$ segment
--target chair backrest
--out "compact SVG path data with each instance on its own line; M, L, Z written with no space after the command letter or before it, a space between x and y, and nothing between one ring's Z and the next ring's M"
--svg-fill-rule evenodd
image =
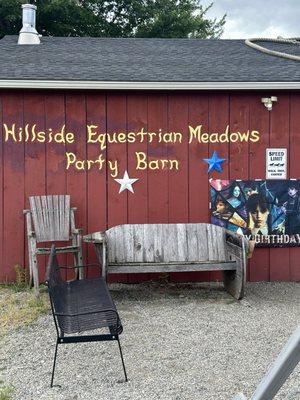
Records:
M58 241L68 241L70 238L70 215L71 211L70 206L70 195L50 195L48 196L33 196L29 197L32 218L37 242Z
M221 261L226 261L225 240L225 229L211 224L201 223L189 223L185 224L144 224L122 225L114 227L106 231L108 247L108 260L110 263L131 262L152 262L159 263L174 262Z

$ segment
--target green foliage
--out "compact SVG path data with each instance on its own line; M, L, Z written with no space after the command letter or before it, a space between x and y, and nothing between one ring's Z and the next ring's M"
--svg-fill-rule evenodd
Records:
M21 28L22 23L20 18L21 12L21 8L22 0L0 0L0 37L7 35L17 34Z
M37 16L37 31L43 35L62 36L122 37L151 37L174 38L192 37L199 38L218 38L222 34L225 21L225 16L219 20L206 18L206 14L211 5L204 8L198 0L96 0L36 0L35 3L38 7ZM19 0L0 0L0 37L5 35L18 34L21 27L21 4L29 1Z

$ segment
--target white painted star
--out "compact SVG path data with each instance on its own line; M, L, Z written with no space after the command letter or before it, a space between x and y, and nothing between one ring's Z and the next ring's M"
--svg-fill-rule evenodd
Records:
M132 187L132 184L139 180L137 179L129 178L127 170L126 170L122 179L113 179L121 185L120 188L119 193L120 193L125 190L128 190L134 193L134 191Z

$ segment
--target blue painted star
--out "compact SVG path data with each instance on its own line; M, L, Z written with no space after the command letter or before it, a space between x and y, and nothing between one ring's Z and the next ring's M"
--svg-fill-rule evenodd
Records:
M208 173L209 173L215 170L216 171L221 173L223 170L222 171L222 166L221 164L225 161L227 160L219 158L218 159L218 155L216 151L214 151L212 157L208 159L203 159L208 165L209 163Z

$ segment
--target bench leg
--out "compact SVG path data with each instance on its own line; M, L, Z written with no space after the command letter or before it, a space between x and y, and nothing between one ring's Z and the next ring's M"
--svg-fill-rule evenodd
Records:
M51 389L53 386L54 374L56 362L57 355L58 345L58 341L57 339L56 345L54 359L52 372L51 385Z
M125 366L122 352L121 346L118 335L117 338L117 339L120 353L123 367L125 377L125 381L128 382L128 380Z
M244 289L246 278L246 261L244 257L244 253L241 251L239 255L235 254L230 254L230 260L236 262L236 270L227 270L223 271L223 276L224 286L228 293L238 300L242 299L244 296Z

